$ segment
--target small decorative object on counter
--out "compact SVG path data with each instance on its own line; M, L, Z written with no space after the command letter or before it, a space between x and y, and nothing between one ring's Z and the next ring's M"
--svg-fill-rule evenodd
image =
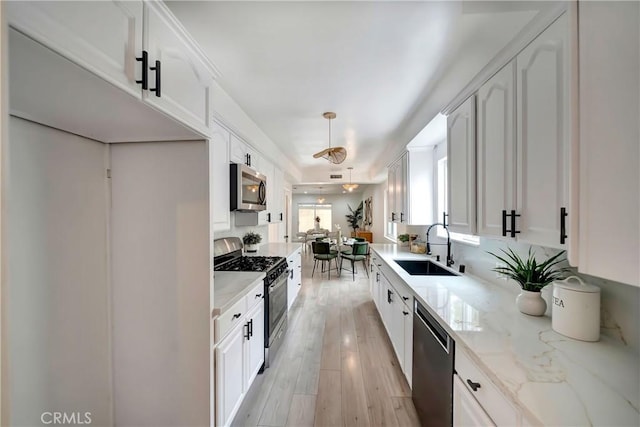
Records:
M318 231L320 228L320 217L318 216L316 216L314 223L314 230Z
M401 234L397 236L397 240L401 243L398 244L401 246L408 246L409 244L410 237L409 234Z
M263 240L260 234L249 231L242 237L245 252L257 252L259 243Z
M562 251L541 263L537 262L535 256L530 247L525 261L509 247L507 251L502 250L505 256L497 255L491 252L487 252L505 265L494 268L493 271L501 274L517 282L521 288L521 292L516 299L516 304L518 308L522 313L535 316L543 316L547 308L545 300L540 295L542 288L554 281L562 279L568 270L567 268L558 268L557 265L567 259L561 257L566 251Z
M564 280L554 281L552 303L552 328L557 332L568 337L584 341L598 341L600 334L600 288L594 285L587 284L577 276L570 276Z

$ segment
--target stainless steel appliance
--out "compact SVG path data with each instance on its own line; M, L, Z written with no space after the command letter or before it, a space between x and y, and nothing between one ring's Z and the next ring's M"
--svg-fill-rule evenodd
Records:
M265 316L264 323L265 368L268 368L282 342L287 325L287 280L289 271L287 262L284 257L249 256L243 256L241 239L234 237L228 237L214 240L214 271L257 271L267 273L264 282Z
M267 183L266 176L245 165L242 164L230 163L230 211L261 211L266 209L266 187Z
M427 311L419 302L415 300L414 305L413 334L412 398L422 426L452 426L453 418L453 383L455 342L442 327Z

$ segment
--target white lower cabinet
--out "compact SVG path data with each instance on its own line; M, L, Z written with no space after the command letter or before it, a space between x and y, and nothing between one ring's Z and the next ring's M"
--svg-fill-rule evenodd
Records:
M296 299L301 287L301 250L303 249L298 249L292 254L287 257L289 272L287 287L287 297L288 301L287 304L289 310Z
M456 374L453 380L453 396L454 400L453 409L453 425L457 427L478 427L495 426L495 424L481 406L464 384L463 380Z
M230 309L230 313L223 313L216 321L222 320L229 314L236 322L232 330L217 344L215 349L216 405L216 425L223 426L230 425L248 390L259 371L264 361L264 299L260 298L256 302L254 289L246 296L247 302L243 300ZM246 313L234 309L238 307L246 307L252 305ZM223 327L216 325L216 331L225 329Z

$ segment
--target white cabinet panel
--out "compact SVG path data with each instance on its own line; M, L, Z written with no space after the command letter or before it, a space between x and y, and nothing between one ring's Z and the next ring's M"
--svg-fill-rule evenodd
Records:
M563 14L516 57L517 71L517 170L518 188L517 201L520 217L517 221L521 239L529 243L550 247L562 248L566 246L561 240L561 208L569 208L569 173L570 159L569 73L567 69L569 63L567 15ZM568 234L572 235L569 219L565 218Z
M222 426L228 426L240 405L244 396L243 377L244 365L244 338L243 333L246 326L242 325L229 334L216 348L216 405L217 425Z
M476 198L476 177L475 138L476 132L475 119L475 96L472 96L447 117L447 144L448 156L447 160L448 186L448 223L450 231L469 234L475 234L476 212L475 206Z
M640 193L640 130L638 124L640 113L640 15L638 2L580 2L579 6L580 108L580 201L579 271L589 274L633 285L640 286Z
M408 219L408 203L407 199L408 191L408 179L407 175L408 171L408 156L405 152L401 157L388 167L388 177L387 184L388 188L387 195L387 203L389 214L389 221L400 223L406 223Z
M403 319L404 340L403 361L403 370L409 386L412 387L412 378L413 356L413 311L411 307L412 304L404 304L402 309ZM414 299L407 300L412 303Z
M136 57L140 57L142 49L142 1L59 2L44 1L40 2L7 2L8 21L11 25L76 63L118 87L138 97L142 95L142 87L135 81L141 79L141 63L136 61Z
M482 407L463 383L461 379L458 375L454 375L453 394L454 403L453 404L453 425L456 427L482 427L495 426L495 424L487 414Z
M229 151L230 133L225 129L216 123L213 123L209 141L210 187L210 196L211 204L210 209L212 213L212 229L216 231L230 230L230 182Z
M162 3L145 2L144 14L145 24L144 48L149 52L149 67L156 67L156 61L160 61L161 71L149 69L149 90L144 92L144 99L159 109L188 124L203 134L207 134L211 123L210 100L213 78L203 60L191 47L180 30L179 24ZM161 97L155 91L159 86L161 90Z
M480 88L478 92L478 112L477 131L478 153L478 235L502 236L502 210L509 211L516 209L515 139L515 89L514 85L515 77L515 60L503 68Z
M246 365L244 371L244 388L245 392L249 389L264 362L264 299L247 314L247 326L245 331L245 357ZM247 333L250 338L246 339Z
M290 255L287 259L289 269L289 273L287 286L288 302L288 309L290 309L294 302L299 292L301 285L301 249Z

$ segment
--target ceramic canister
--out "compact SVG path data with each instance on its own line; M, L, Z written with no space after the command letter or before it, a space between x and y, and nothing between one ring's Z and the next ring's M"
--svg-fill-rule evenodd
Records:
M552 327L556 332L575 339L586 341L598 341L600 333L600 287L584 283L578 276L571 276L564 280L554 282L552 302Z

